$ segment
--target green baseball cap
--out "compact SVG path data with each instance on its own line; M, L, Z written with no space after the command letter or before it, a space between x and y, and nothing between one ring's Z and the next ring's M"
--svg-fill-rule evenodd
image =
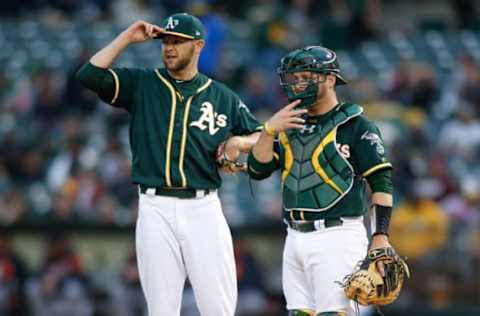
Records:
M192 15L185 13L177 13L169 16L164 19L161 26L165 31L156 38L160 38L165 35L171 35L180 37L188 39L205 39L205 30L203 25L201 21L196 17Z

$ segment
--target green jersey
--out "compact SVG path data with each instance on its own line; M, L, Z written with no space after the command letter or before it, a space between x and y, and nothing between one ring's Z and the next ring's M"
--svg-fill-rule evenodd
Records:
M125 68L102 69L87 63L76 75L87 86L96 91L103 100L114 106L126 109L130 113L129 135L132 157L132 182L147 186L172 188L213 189L220 187L221 181L215 162L215 152L220 143L230 135L246 135L261 129L261 126L238 96L226 86L199 73L191 81L179 81L169 76L165 68L152 70ZM103 74L103 83L98 86L88 85L89 78L95 76L94 72Z
M305 126L300 130L291 130L281 134L279 139L274 144L274 159L269 163L264 164L257 161L251 153L249 157L249 174L256 179L261 179L267 177L277 169L281 170L283 194L283 203L285 211L300 210L309 211L309 217L314 219L359 216L364 214L368 209L367 190L365 178L378 170L392 168L386 157L385 148L378 128L362 114L361 108L353 104L340 104L326 114L307 118ZM343 111L348 114L339 115Z

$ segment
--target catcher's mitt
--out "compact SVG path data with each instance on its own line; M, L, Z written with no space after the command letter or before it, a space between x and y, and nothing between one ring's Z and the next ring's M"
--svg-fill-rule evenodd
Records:
M410 277L409 269L405 261L397 255L392 247L386 247L368 250L367 258L362 261L358 270L351 274L346 276L343 284L346 296L362 305L384 305L392 303L399 295L405 279ZM376 263L381 259L384 265L385 278L377 271Z
M223 171L228 173L232 173L246 171L247 167L246 163L239 162L237 161L231 160L225 150L225 148L226 142L222 142L218 147L216 151L215 157L215 161L218 167Z

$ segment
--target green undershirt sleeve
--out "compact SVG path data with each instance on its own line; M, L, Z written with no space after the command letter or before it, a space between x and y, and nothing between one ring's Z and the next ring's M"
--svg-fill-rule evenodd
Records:
M279 163L275 156L271 161L266 163L260 162L256 159L251 151L248 157L248 172L251 178L257 180L261 180L269 177L274 171L278 169Z
M389 167L388 169L381 169L372 173L365 178L369 184L371 188L373 193L378 192L393 194L392 171Z
M85 87L93 91L105 102L111 104L113 99L115 95L116 84L113 76L109 70L94 65L87 61L77 72L76 77Z

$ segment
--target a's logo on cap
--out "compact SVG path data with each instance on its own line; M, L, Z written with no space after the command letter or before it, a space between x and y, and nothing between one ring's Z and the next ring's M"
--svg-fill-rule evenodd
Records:
M198 36L202 35L201 34L198 30L196 32L195 30L195 35Z
M165 27L165 29L173 29L179 24L179 20L177 19L173 19L173 17L169 17L167 23Z

